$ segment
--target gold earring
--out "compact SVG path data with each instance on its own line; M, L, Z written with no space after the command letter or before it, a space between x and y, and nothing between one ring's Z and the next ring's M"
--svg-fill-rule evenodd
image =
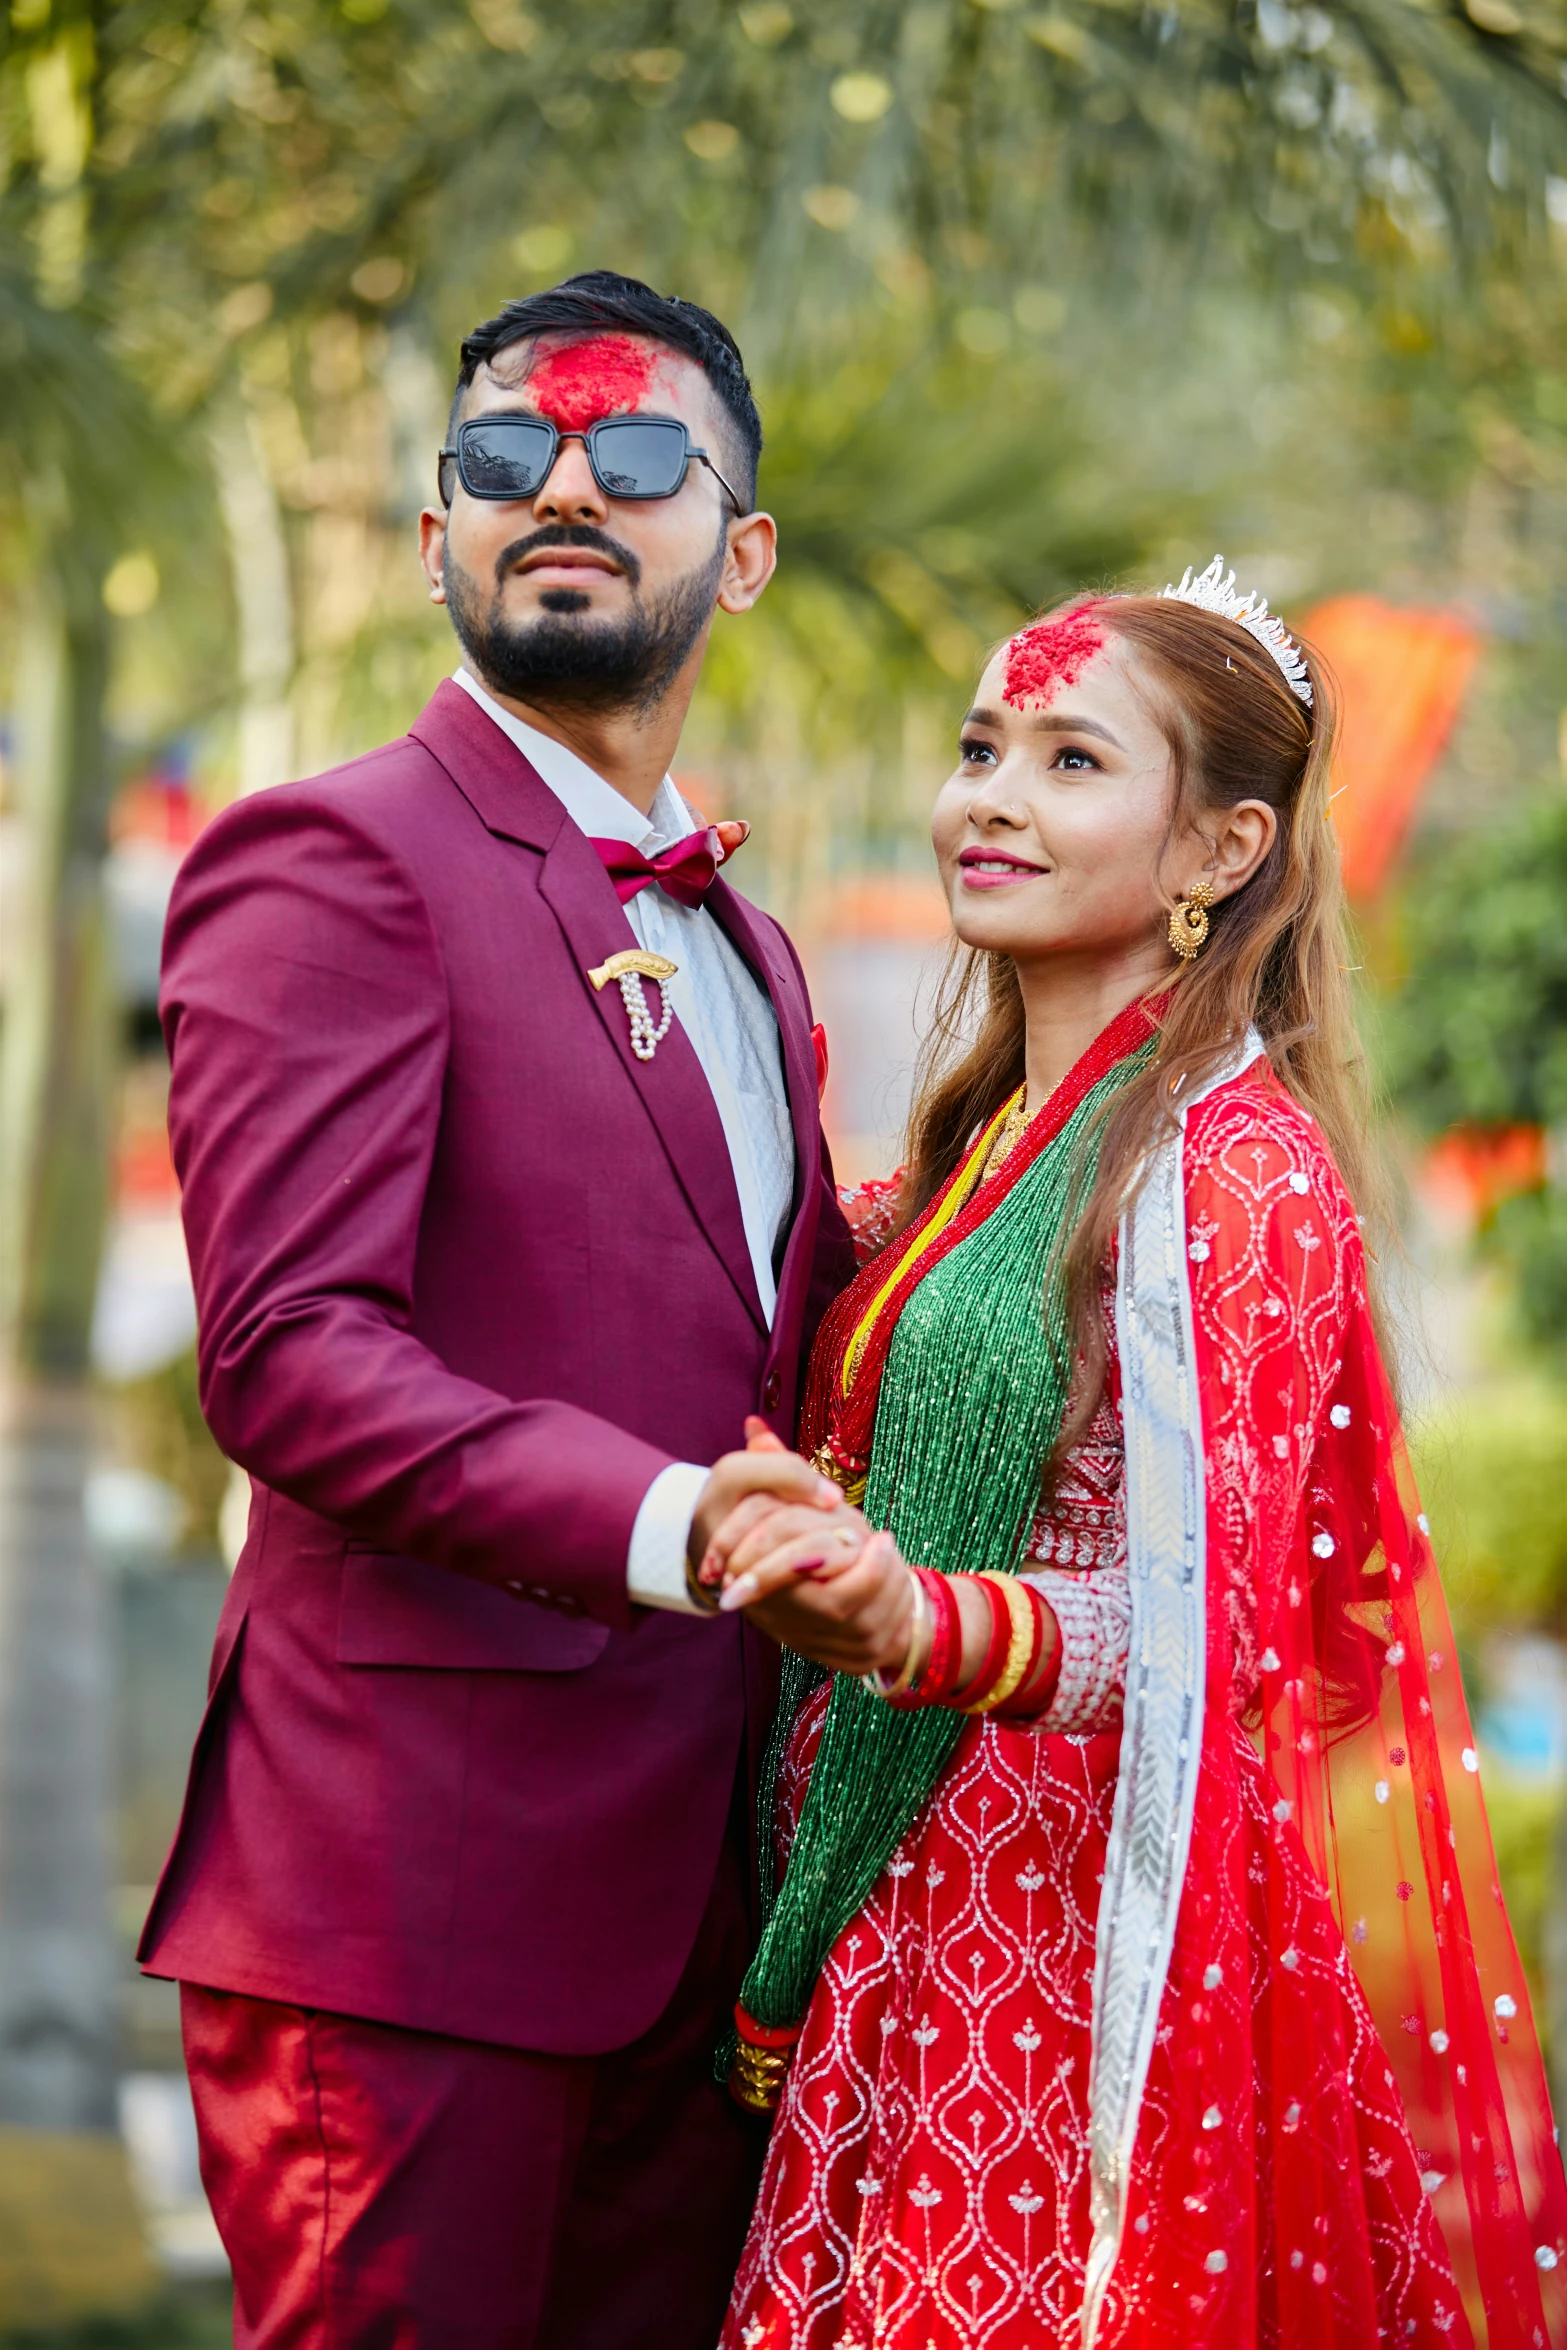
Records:
M1193 963L1207 938L1209 931L1208 908L1214 903L1214 891L1208 882L1200 880L1170 914L1167 937L1173 950L1184 963Z

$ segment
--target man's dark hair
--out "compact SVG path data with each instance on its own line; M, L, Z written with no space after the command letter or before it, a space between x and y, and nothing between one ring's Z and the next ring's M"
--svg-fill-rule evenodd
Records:
M748 504L754 500L762 439L761 421L738 346L726 327L710 312L681 298L661 296L642 281L607 270L580 273L550 289L511 301L464 339L448 438L454 437L464 395L479 370L510 345L544 333L616 330L653 339L687 356L701 368L713 386L730 427Z

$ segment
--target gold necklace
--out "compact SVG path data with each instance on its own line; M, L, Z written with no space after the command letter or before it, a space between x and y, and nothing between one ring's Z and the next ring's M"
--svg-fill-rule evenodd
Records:
M985 1183L999 1170L1027 1128L1026 1085L1018 1093L997 1133L987 1157L980 1181Z

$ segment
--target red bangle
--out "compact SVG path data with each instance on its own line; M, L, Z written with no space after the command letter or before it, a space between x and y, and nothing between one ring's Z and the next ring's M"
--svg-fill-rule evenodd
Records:
M1005 1594L997 1583L978 1576L966 1576L964 1580L978 1583L990 1606L992 1622L991 1637L980 1668L969 1684L952 1691L952 1703L966 1710L980 1700L999 1678L1005 1663L1012 1636L1012 1618Z
M951 1577L923 1568L921 1574L931 1601L935 1633L930 1657L920 1683L920 1694L927 1703L940 1702L954 1687L961 1668L962 1644L962 1620L956 1592Z
M1060 1669L1060 1641L1058 1636L1055 1653L1042 1683L1037 1687L1032 1686L1045 1641L1047 1626L1047 1608L1039 1593L1030 1584L1024 1583L1035 1617L1034 1643L1028 1666L1016 1692L993 1710L992 1719L1033 1719L1047 1710L1053 1696Z
M930 1569L910 1568L924 1589L929 1607L932 1629L931 1647L920 1677L908 1688L884 1699L894 1710L914 1710L941 1700L961 1661L961 1622L951 1578Z

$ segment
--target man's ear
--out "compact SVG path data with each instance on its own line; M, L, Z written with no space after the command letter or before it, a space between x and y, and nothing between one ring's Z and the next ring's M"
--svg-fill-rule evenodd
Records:
M717 599L719 608L734 615L751 609L764 591L777 565L777 529L773 518L762 511L743 516L729 525L727 555Z
M443 578L443 569L447 514L445 510L426 506L421 512L419 520L419 547L420 561L430 585L430 602L444 606L446 599Z

